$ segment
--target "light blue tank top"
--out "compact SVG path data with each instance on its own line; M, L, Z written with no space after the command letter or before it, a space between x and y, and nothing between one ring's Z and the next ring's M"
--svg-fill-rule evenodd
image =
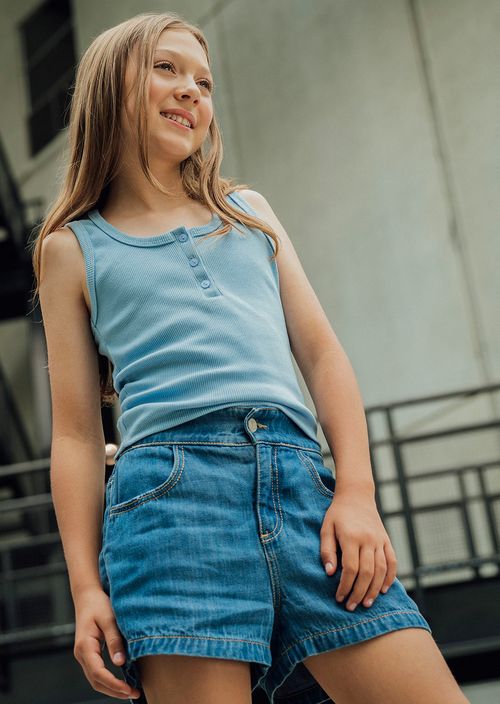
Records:
M214 410L229 406L273 404L282 410L311 438L317 440L317 420L307 406L295 373L280 295L277 263L269 258L273 251L272 239L261 230L239 224L226 235L203 239L203 235L214 231L222 222L216 213L207 225L189 228L183 226L154 236L130 236L116 229L102 217L97 209L91 209L84 218L66 223L77 237L85 259L86 279L91 305L91 329L99 351L113 362L113 385L118 395L121 411L116 425L121 439L115 459L130 445L155 432L173 427ZM225 196L235 207L253 215L257 214L240 194L234 192Z

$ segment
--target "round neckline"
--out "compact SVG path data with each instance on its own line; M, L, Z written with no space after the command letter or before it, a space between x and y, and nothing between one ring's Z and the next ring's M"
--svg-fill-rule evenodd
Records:
M221 218L214 212L209 222L205 224L188 228L184 224L175 228L158 234L148 235L130 235L118 229L105 219L97 208L93 208L87 214L90 219L102 230L115 239L130 244L137 246L151 246L170 242L176 239L176 235L180 232L186 232L196 236L204 234L216 229L222 222Z

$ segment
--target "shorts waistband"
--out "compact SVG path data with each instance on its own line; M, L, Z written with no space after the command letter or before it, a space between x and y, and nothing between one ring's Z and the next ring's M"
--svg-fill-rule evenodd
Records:
M141 445L156 443L182 442L219 443L251 443L290 444L321 452L321 446L318 441L312 439L281 409L271 405L233 406L215 410L174 427L153 433L130 445L124 452Z

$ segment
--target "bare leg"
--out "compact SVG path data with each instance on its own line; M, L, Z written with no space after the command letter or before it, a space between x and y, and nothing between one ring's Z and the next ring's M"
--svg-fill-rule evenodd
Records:
M137 661L145 694L149 704L220 704L251 704L250 662L194 656L166 655L149 655L141 657Z
M306 658L303 663L336 704L433 704L470 704L456 682L432 635L423 628L409 627L377 636L368 640Z

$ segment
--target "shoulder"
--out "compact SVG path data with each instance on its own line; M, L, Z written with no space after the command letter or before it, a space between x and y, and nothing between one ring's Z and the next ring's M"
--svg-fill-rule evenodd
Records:
M82 260L81 249L78 241L74 233L68 226L57 229L45 235L41 244L41 255L45 263L52 267L66 265L79 267Z
M278 232L278 234L286 238L287 235L267 199L260 192L249 189L242 189L237 191L237 192L251 207L256 213L258 217L262 219Z
M256 212L266 212L266 208L270 210L270 205L263 195L259 192L254 190L248 189L240 189L236 191Z
M82 283L85 278L85 267L84 258L78 241L70 227L61 227L45 235L40 246L40 286L45 285L63 288L66 292L78 294L83 293Z
M70 264L73 262L78 261L80 248L77 240L72 230L68 227L62 227L45 235L41 244L41 251L44 262L52 266L66 264Z
M50 253L49 256L71 256L71 253L77 253L79 249L79 245L72 228L65 226L48 233L43 239L42 246L44 252Z
M249 189L242 189L237 191L246 201L256 213L258 217L271 226L280 239L280 251L278 252L277 259L278 263L283 256L282 251L293 247L288 234L268 201L263 194L257 191Z

